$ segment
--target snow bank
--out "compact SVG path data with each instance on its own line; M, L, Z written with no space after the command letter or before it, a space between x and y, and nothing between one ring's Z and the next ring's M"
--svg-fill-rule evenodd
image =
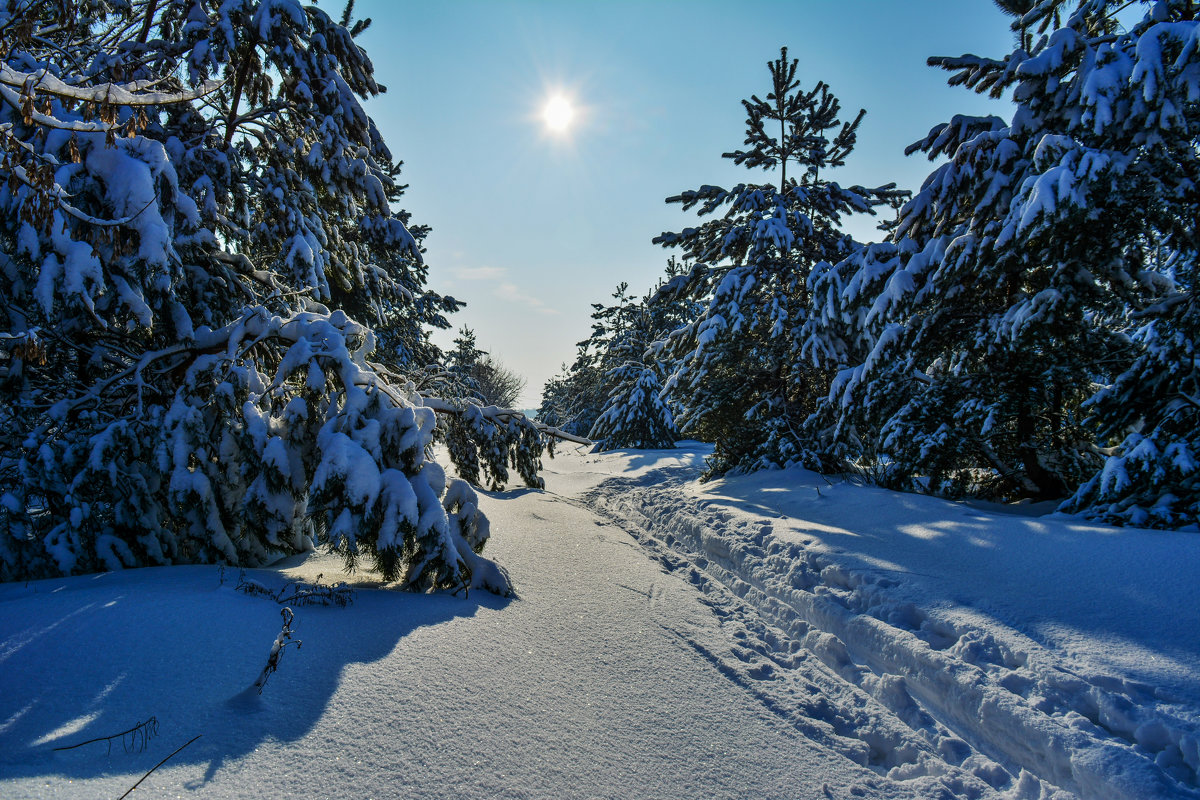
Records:
M671 572L686 576L743 637L755 658L729 664L766 702L831 724L838 734L862 743L845 751L899 781L936 774L964 774L1017 798L1058 791L1088 799L1198 798L1200 721L1200 625L1200 536L1081 525L1069 518L1026 518L938 500L840 483L800 470L776 471L696 485L694 460L675 455L655 468L652 458L640 453L614 456L610 471L631 470L584 494L587 503L627 528ZM820 683L834 710L815 714L791 695L799 673L805 684Z

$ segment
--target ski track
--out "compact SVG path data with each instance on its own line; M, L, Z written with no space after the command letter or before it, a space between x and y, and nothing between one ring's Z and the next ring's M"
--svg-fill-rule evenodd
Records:
M728 636L728 649L721 653L662 622L666 629L799 732L894 781L934 778L956 798L1143 800L1199 798L1200 732L1186 721L1179 700L1152 687L1118 677L1080 674L1061 665L1052 653L1013 630L1009 636L935 618L913 604L893 597L894 579L841 566L834 557L776 537L770 519L734 517L683 490L693 472L679 467L653 470L637 477L612 477L570 499L614 522L633 537L666 571L694 585ZM660 583L645 590L624 586L654 604Z

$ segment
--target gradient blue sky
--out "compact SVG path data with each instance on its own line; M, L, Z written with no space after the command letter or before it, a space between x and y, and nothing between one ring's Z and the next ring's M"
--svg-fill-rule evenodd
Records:
M903 148L955 113L1007 113L1006 105L946 85L947 74L924 64L929 55L1005 55L1014 40L1007 20L989 0L815 0L728 2L502 2L359 0L356 12L375 21L360 38L389 92L367 105L395 155L405 161L406 208L434 230L427 241L431 287L469 302L452 322L475 329L479 344L529 380L519 405L536 408L544 382L575 357L576 344L590 333L591 302L606 302L620 280L641 295L655 284L670 253L650 243L658 233L692 224L695 218L663 200L687 188L768 179L719 157L743 144L744 115L740 99L769 91L767 64L784 45L799 62L804 87L823 79L842 102L845 117L867 109L856 151L835 178L842 182L917 188L932 166L920 156L904 157ZM539 114L548 96L559 90L573 97L582 111L569 137L547 135ZM847 226L859 238L874 238L874 222L865 218ZM446 346L454 336L449 332L434 338Z

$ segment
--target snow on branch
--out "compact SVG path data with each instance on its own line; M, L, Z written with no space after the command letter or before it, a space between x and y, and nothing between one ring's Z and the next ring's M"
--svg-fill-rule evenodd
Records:
M133 214L117 219L105 219L94 216L80 210L64 199L68 195L62 186L55 183L49 185L32 179L24 167L15 164L10 167L10 175L18 182L38 192L42 192L54 200L57 207L70 216L83 223L97 227L116 227L129 224L135 220L153 204L157 197L147 203L138 211ZM0 136L5 133L0 129Z
M490 405L477 407L480 413L485 419L496 422L506 422L512 419L527 419L526 415L521 412ZM555 427L532 421L539 433L549 437L587 446L592 446L593 442L586 438L570 434ZM422 402L424 406L440 413L457 415L462 413L462 408L458 405L440 398L422 396Z
M148 106L173 104L198 99L216 91L224 84L224 80L209 80L190 90L176 92L150 91L159 81L137 81L125 84L106 83L91 87L71 85L44 70L32 74L14 69L8 65L0 65L0 84L22 90L22 94L29 95L39 92L70 100L107 105L130 106Z

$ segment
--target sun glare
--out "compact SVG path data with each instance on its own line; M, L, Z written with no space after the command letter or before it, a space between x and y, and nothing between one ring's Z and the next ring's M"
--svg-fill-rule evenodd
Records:
M555 95L548 100L542 111L542 118L547 130L553 133L561 134L567 131L575 117L575 111L570 101L562 95Z

